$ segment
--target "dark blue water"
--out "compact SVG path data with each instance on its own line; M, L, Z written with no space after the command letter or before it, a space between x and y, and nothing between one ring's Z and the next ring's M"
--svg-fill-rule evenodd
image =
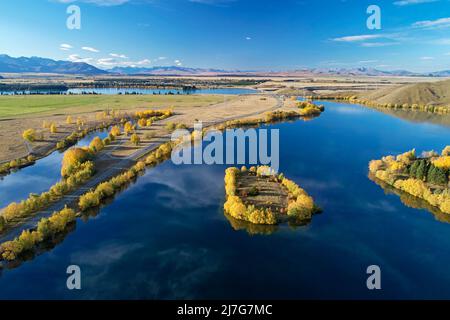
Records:
M415 148L419 151L432 149L439 150L449 143L450 129L429 123L417 124L359 106L325 103L326 111L321 117L308 122L299 121L271 126L280 130L281 171L305 188L323 209L323 213L315 216L309 225L296 228L285 226L273 229L234 229L222 212L224 193L223 186L224 166L175 166L170 161L148 171L110 204L102 208L97 216L78 222L76 229L68 235L62 244L15 269L4 270L0 278L0 298L164 298L398 298L450 298L450 253L450 225L439 221L429 212L405 206L396 195L388 195L367 177L367 167L369 160ZM66 267L71 264L79 265L82 272L82 290L74 292L66 289ZM366 268L372 264L380 265L382 290L373 292L366 288Z
M35 164L21 169L6 176L0 177L0 209L12 202L18 202L27 198L30 193L34 193L39 194L50 189L49 188L61 179L61 164L64 153L59 151L54 151L51 154L44 158L37 160ZM104 131L98 131L88 134L75 145L79 147L86 146L91 142L94 137L98 136L103 139L109 134L105 129Z
M62 94L102 94L106 95L129 94L156 95L162 95L173 94L177 95L200 94L222 94L224 95L229 94L233 95L248 94L252 94L257 93L257 90L242 88L221 88L199 89L186 90L174 89L156 89L134 88L75 88L65 91L50 91L46 90L28 91L16 91L17 94L51 94L59 93ZM15 91L0 91L0 93L6 95L15 94Z

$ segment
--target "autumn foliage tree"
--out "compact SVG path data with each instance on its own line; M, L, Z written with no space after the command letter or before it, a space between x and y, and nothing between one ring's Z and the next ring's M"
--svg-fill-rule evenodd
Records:
M58 131L57 127L55 123L52 123L50 126L50 132L53 134L58 132Z
M126 122L124 126L124 132L127 136L128 135L134 131L135 130L135 126L130 122Z
M138 120L138 125L141 127L146 127L147 125L147 119L143 118L142 118Z
M97 136L97 137L94 138L89 145L89 148L95 153L96 153L102 150L104 147L105 146L103 141L102 140L102 139Z
M117 126L113 126L111 129L110 134L115 137L116 137L121 135L121 131L119 127Z
M61 176L66 177L73 173L77 166L88 160L90 158L90 154L89 151L83 148L74 148L67 150L64 154L64 155L62 163Z
M36 133L34 129L28 129L24 131L22 135L23 139L28 140L26 141L32 142L36 140Z
M136 146L139 145L140 141L140 137L135 133L131 135L130 139L131 143L135 144Z

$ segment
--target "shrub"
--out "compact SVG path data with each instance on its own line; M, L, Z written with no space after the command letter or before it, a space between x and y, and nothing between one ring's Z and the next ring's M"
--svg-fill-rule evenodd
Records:
M171 132L175 130L177 125L176 124L172 122L168 122L167 124L166 122L165 128L169 131Z
M186 125L182 123L178 123L176 126L176 129L180 130L181 129L188 129L187 125Z

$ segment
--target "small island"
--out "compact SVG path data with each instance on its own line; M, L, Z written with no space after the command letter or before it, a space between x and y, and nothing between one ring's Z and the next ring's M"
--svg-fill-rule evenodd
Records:
M246 221L253 224L260 225L276 225L280 223L287 222L295 224L307 224L312 218L313 214L317 213L321 210L314 202L313 198L310 196L294 182L284 177L283 174L276 174L267 166L262 166L247 168L244 166L240 169L235 167L231 167L226 170L225 179L226 201L224 205L225 213L238 220Z
M434 151L424 152L420 158L416 156L415 149L396 156L386 156L379 160L372 160L369 165L369 171L372 176L397 189L424 200L432 206L437 208L444 213L450 214L450 196L449 181L450 159L450 146L446 146L440 155Z

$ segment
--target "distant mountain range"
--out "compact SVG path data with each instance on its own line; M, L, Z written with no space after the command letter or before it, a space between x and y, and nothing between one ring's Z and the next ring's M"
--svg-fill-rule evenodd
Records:
M421 76L444 77L450 77L450 70L428 73L416 73L404 70L384 71L372 68L365 68L365 67L345 69L346 68L332 69L322 69L318 68L282 71L247 71L233 70L235 71L216 69L194 68L171 66L167 67L137 68L127 67L118 67L108 70L111 73L129 75L164 75L168 76L197 75L209 76L220 75L253 76L297 76L320 75L363 76Z
M229 70L202 68L193 68L174 66L160 66L148 68L140 67L117 67L107 70L103 70L89 64L80 62L60 61L38 57L21 57L15 58L4 54L0 56L0 73L49 73L75 75L75 74L86 75L120 74L125 75L146 75L169 76L187 76L191 75L204 76L228 76L232 75L239 76L258 76L262 77L289 76L293 77L298 76L330 75L353 76L421 76L444 77L450 77L450 70L427 73L416 73L404 70L388 71L384 71L372 68L361 67L357 68L334 68L327 69L313 68L285 71L255 71Z
M20 57L16 58L3 54L0 57L0 72L5 73L46 73L69 74L75 74L94 75L107 74L108 72L97 68L89 64L80 62L58 61L50 59L37 57Z
M446 77L450 76L450 70L441 71L437 72L423 73L417 73L404 70L384 71L372 68L360 67L359 68L343 69L345 68L339 69L311 69L312 73L317 74L323 73L324 74L349 75L382 76L425 76L442 77Z
M228 74L231 72L229 71L217 69L193 68L173 66L158 66L156 67L147 68L131 67L116 67L107 71L111 73L133 75L189 75L207 75Z

